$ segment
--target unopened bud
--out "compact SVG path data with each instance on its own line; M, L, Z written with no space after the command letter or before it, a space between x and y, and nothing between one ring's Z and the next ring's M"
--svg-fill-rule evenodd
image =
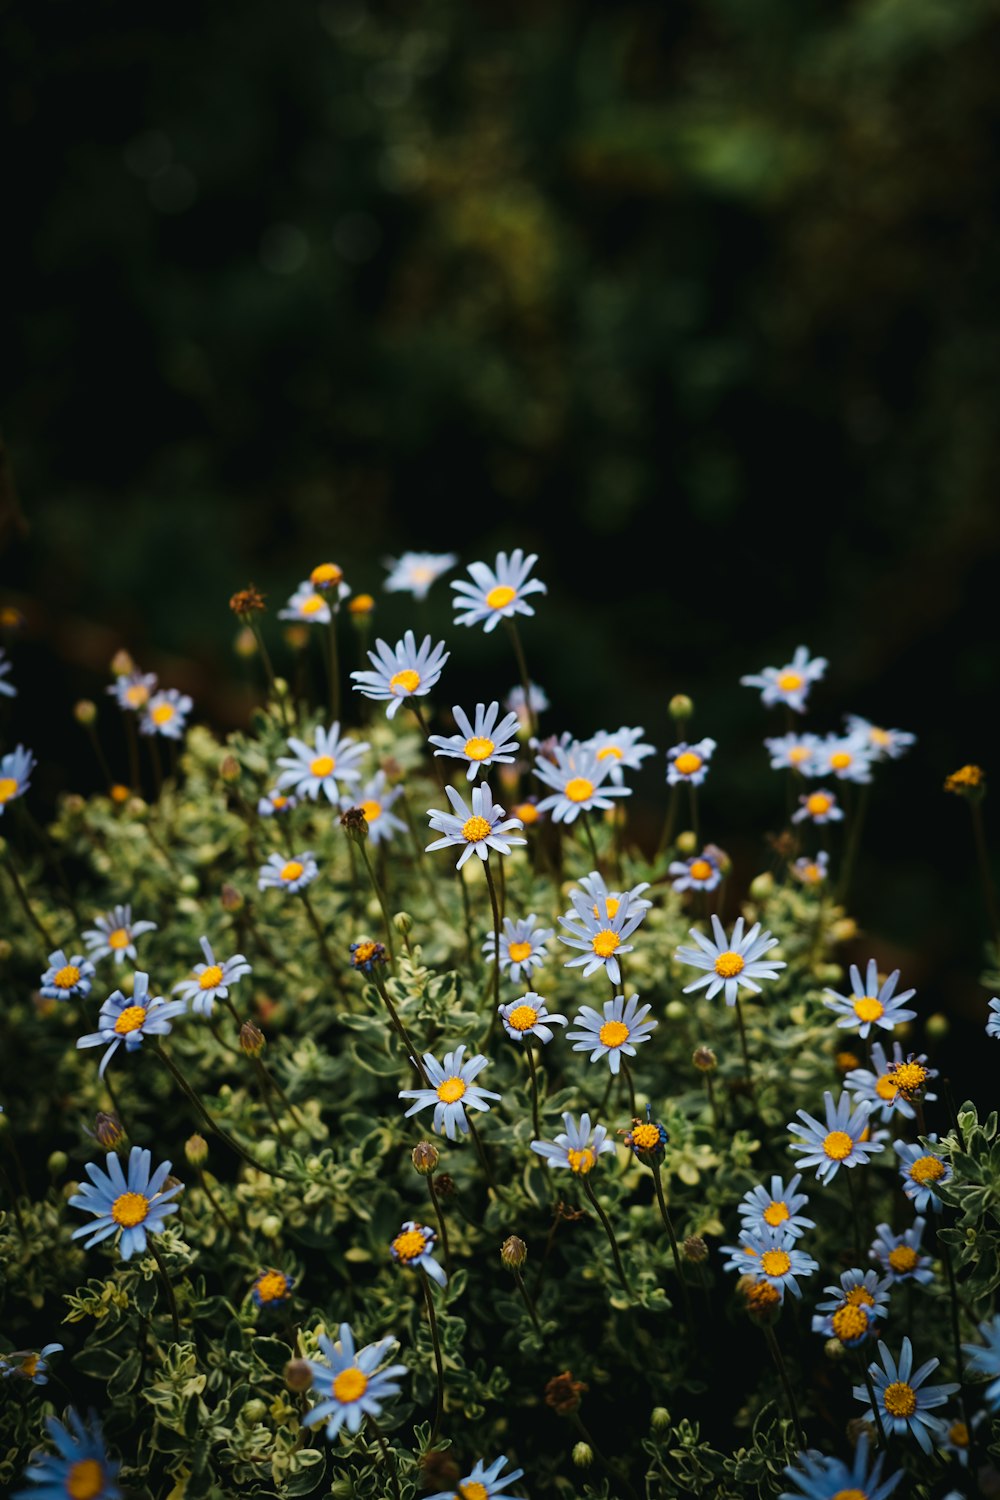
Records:
M928 1038L932 1040L940 1040L947 1036L950 1030L950 1023L948 1017L937 1011L928 1017L925 1023L925 1031Z
M375 599L369 594L362 593L353 597L349 602L347 607L349 615L355 618L367 619L375 610Z
M186 1186L180 1178L173 1174L168 1174L163 1183L163 1189L166 1191L174 1190L183 1192Z
M824 1353L826 1357L832 1361L838 1361L844 1359L848 1353L847 1347L842 1343L840 1339L834 1337L825 1341L824 1346Z
M340 819L341 825L349 839L354 843L360 845L366 842L369 833L368 824L363 809L359 807L352 807L343 812Z
M416 1171L421 1175L428 1176L436 1170L440 1157L439 1151L431 1142L421 1141L413 1149L411 1153L411 1161Z
M112 801L117 804L122 805L128 801L130 796L130 789L127 785L120 783L113 783L109 790L109 795Z
M408 936L413 927L413 919L406 911L395 914L393 918L393 924L396 931L403 937Z
M67 1153L61 1150L55 1150L48 1156L47 1167L50 1175L54 1178L61 1176L66 1170L68 1166L68 1158Z
M766 900L773 895L775 884L773 876L768 872L764 872L754 877L750 884L749 891L751 899L758 902Z
M208 1158L208 1144L204 1137L198 1133L194 1133L186 1140L184 1148L186 1160L193 1166L198 1167L203 1166Z
M675 846L678 853L685 857L693 855L697 851L698 843L695 833L690 830L684 830L676 837Z
M287 1361L284 1370L284 1377L286 1385L290 1390L300 1392L309 1389L312 1383L312 1372L308 1361L300 1358Z
M684 694L675 694L668 703L668 711L672 719L677 723L682 723L691 718L694 712L694 705L692 699Z
M275 696L280 699L287 698L290 693L290 687L287 679L281 676L275 675L273 682L273 691Z
M452 1175L445 1173L441 1173L435 1179L435 1187L439 1197L445 1198L449 1198L455 1195L456 1191L456 1185Z
M229 912L239 911L244 906L244 900L240 891L233 885L229 883L224 883L220 893L220 901L223 909Z
M709 1252L707 1243L701 1235L688 1235L683 1242L683 1250L685 1258L690 1262L697 1264L705 1261L708 1257Z
M224 783L233 784L240 780L241 769L240 764L235 755L228 753L222 758L220 766L220 776Z
M692 1056L692 1062L695 1068L704 1073L713 1072L717 1067L717 1057L715 1052L706 1045L700 1045L695 1050Z
M656 1406L651 1413L651 1427L655 1430L663 1430L668 1429L671 1425L671 1416L669 1410L661 1406Z
M281 1234L283 1227L283 1219L278 1215L272 1214L266 1216L260 1223L260 1231L266 1238L275 1239Z
M265 1037L253 1021L247 1020L241 1026L239 1036L240 1047L249 1058L258 1057L265 1048Z
M81 699L74 706L73 713L78 723L85 727L90 727L95 723L97 716L97 706L92 700Z
M257 653L258 647L257 640L252 628L244 625L237 633L233 641L233 649L240 658L247 660L251 658Z
M856 921L850 917L843 917L832 923L830 929L830 935L835 943L844 943L852 941L858 936L858 927Z
M106 1150L115 1150L125 1138L125 1132L118 1117L114 1114L99 1111L96 1115L94 1129L94 1136L98 1143Z
M668 1019L681 1021L688 1015L688 1006L686 1002L677 997L666 1004L665 1013Z
M593 1450L586 1442L580 1441L574 1445L572 1452L572 1461L576 1467L585 1469L590 1467L594 1458Z
M259 1398L250 1398L242 1408L241 1415L245 1421L251 1424L256 1424L262 1422L268 1411L267 1403Z
M136 671L135 662L128 651L121 649L113 657L110 664L110 669L113 675L117 677L126 676Z
M503 1242L500 1253L502 1265L509 1270L518 1270L523 1266L527 1258L527 1247L524 1241L515 1235L511 1235Z
M870 1451L874 1447L881 1435L877 1430L873 1422L869 1419L859 1416L848 1420L846 1431L850 1443L856 1447L862 1436L867 1436Z
M189 871L181 875L178 880L178 888L182 894L191 895L196 895L200 888L200 883L198 878L194 873Z
M450 1452L428 1449L419 1460L424 1488L428 1489L444 1487L445 1491L453 1491L457 1485L460 1475L459 1468Z

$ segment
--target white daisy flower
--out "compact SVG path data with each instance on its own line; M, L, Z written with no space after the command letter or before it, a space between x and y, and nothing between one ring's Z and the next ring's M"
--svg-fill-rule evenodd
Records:
M875 761L901 758L916 741L916 735L895 729L886 729L875 725L861 716L849 714L844 717L848 735L864 744Z
M367 653L373 669L354 671L350 674L355 681L354 688L370 700L388 702L387 717L392 719L406 699L412 696L425 696L440 678L441 671L450 654L441 641L432 646L430 635L426 635L418 648L413 630L408 630L392 649L383 639L376 639L375 650Z
M368 826L370 842L375 845L391 840L394 835L406 832L406 825L389 810L403 794L403 785L392 788L387 788L385 771L379 770L368 782L349 797L341 798L341 812L356 807L363 812Z
M554 1024L567 1025L569 1020L562 1014L548 1012L545 1001L534 992L527 992L520 999L497 1007L505 1030L514 1041L523 1041L528 1037L537 1037L544 1045L551 1041L554 1034L550 1027Z
M680 946L674 956L681 962L708 971L704 977L684 987L684 994L706 987L706 998L711 999L724 988L726 1005L735 1006L741 987L758 994L762 990L756 979L777 980L777 971L787 965L783 961L764 959L763 955L778 945L779 940L757 923L745 934L743 916L737 919L730 939L717 915L712 914L714 942L695 928L688 929L697 947Z
M777 737L765 738L764 744L770 755L770 765L773 770L788 769L796 771L805 776L814 775L812 767L813 756L820 743L818 735L812 734L798 734L791 732Z
M496 700L487 706L477 702L474 720L470 718L459 705L453 706L452 713L460 733L448 736L429 735L429 743L437 747L435 755L464 760L467 764L467 780L473 781L481 768L486 768L495 763L513 763L519 747L516 737L518 721L516 713L508 713L500 720L500 705Z
M622 994L604 1002L602 1014L587 1006L582 1006L575 1020L582 1030L567 1033L568 1039L575 1041L573 1051L589 1051L591 1063L606 1058L613 1075L620 1071L622 1055L636 1056L636 1046L648 1041L658 1022L645 1020L652 1006L648 1004L639 1007L639 995L635 992L626 1002Z
M229 987L252 972L252 967L243 954L237 954L219 963L207 938L203 936L199 941L206 962L196 964L193 969L193 977L180 981L173 986L173 991L191 1002L193 1014L209 1017L213 1014L215 1000L228 998Z
M597 752L575 740L566 745L551 741L546 744L546 752L537 756L534 766L534 774L554 791L538 803L539 812L551 810L554 822L572 823L581 812L593 809L606 810L614 806L613 798L632 794L630 788L605 784L611 775L611 760L598 761Z
M584 979L603 967L613 985L621 983L620 956L632 951L633 946L626 941L642 922L648 904L631 906L617 902L615 912L611 913L608 899L592 902L589 893L577 892L571 896L573 911L557 919L571 936L559 935L559 942L582 951L581 955L566 962L565 967L583 967Z
M850 781L859 784L869 784L872 779L871 765L873 757L864 742L851 736L828 735L816 745L810 765L809 774L818 777L833 776L840 780Z
M491 788L484 782L471 789L471 810L457 791L449 785L445 790L454 811L449 813L438 810L427 810L431 829L444 835L426 846L426 853L450 846L458 846L464 849L455 866L460 870L474 851L485 862L491 849L502 855L510 854L512 846L527 844L525 838L512 837L507 830L523 827L520 818L506 818L504 808L493 802Z
M150 697L139 725L139 732L145 735L157 735L178 741L182 739L186 728L186 719L194 704L191 697L174 689L164 689L155 693Z
M531 1150L543 1158L550 1169L568 1169L576 1175L588 1175L593 1169L602 1153L615 1153L615 1144L608 1136L607 1128L598 1124L592 1128L589 1113L582 1113L577 1124L569 1111L562 1114L566 1132L557 1134L553 1141L535 1140L531 1141Z
M339 602L350 595L352 589L345 583L338 583L335 588L321 588L313 584L311 580L303 580L289 599L286 607L278 612L278 617L310 624L329 624L332 616L339 608Z
M294 893L306 888L318 875L318 866L310 850L286 858L279 853L272 853L258 871L258 889L262 891L271 887Z
M711 738L704 738L693 745L682 742L668 750L666 777L667 783L672 786L684 782L697 786L704 782L708 772L710 760L717 743Z
M829 822L842 820L844 815L834 793L825 789L817 790L799 797L800 808L792 815L791 821L794 823L801 822L807 819L821 825Z
M498 552L493 568L482 562L474 562L467 568L473 582L463 580L453 581L450 585L456 595L454 602L455 623L471 626L483 622L486 633L494 630L502 618L513 618L515 614L534 615L534 609L524 601L527 595L548 592L541 580L528 578L537 559L537 554L526 555L517 547L509 556L504 552Z
M645 729L641 727L631 728L623 726L613 733L602 730L583 743L585 748L594 750L599 762L610 761L610 774L612 782L619 786L624 783L624 770L639 770L644 758L655 753L655 746L640 742Z
M523 978L528 978L533 971L542 967L546 957L546 944L554 935L554 929L537 926L540 919L533 913L524 918L514 919L504 917L500 937L500 968L513 983L519 984ZM481 947L484 954L492 963L495 956L495 935L491 930Z
M414 552L404 552L399 559L386 558L383 564L391 571L383 586L387 592L410 592L416 600L423 600L427 595L432 584L458 563L458 555L453 553L441 554Z
M85 930L82 935L91 960L97 961L113 954L116 964L122 963L126 957L133 961L137 959L136 938L144 933L157 930L157 924L146 920L133 922L130 904L115 906L111 912L97 917L94 928Z
M463 1043L440 1062L431 1054L423 1054L424 1069L432 1087L402 1090L397 1097L415 1101L405 1113L405 1119L428 1107L433 1107L433 1129L439 1133L443 1131L450 1140L456 1140L456 1131L469 1134L469 1125L465 1110L471 1107L481 1111L490 1111L490 1100L500 1101L501 1095L481 1088L473 1081L491 1061L481 1053L464 1060L465 1047Z
M331 804L338 805L341 795L340 782L350 786L362 779L358 763L370 747L367 742L353 741L341 736L339 722L334 722L329 729L320 726L316 729L313 746L293 736L286 741L293 755L278 758L277 765L281 769L276 781L276 790L282 792L291 787L297 796L316 800L321 790Z
M825 658L810 659L808 649L804 646L798 646L791 662L780 668L766 667L758 674L743 676L740 680L741 684L760 688L762 701L767 706L782 703L799 712L804 712L806 699L812 684L823 677L828 663Z

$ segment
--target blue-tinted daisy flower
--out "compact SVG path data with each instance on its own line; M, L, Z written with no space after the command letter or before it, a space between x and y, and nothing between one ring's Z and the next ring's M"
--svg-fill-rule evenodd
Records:
M807 647L801 645L796 649L791 662L780 668L766 667L758 674L746 675L740 678L741 684L761 688L761 699L764 705L784 704L798 712L804 712L807 697L813 683L821 679L827 666L826 658L810 658Z
M606 1057L612 1075L620 1071L622 1055L635 1056L637 1046L647 1041L658 1022L645 1019L651 1009L649 1004L639 1006L639 995L633 993L626 1002L622 994L604 1002L602 1013L583 1005L574 1020L582 1029L567 1033L567 1038L574 1041L573 1051L589 1051L591 1063Z
M824 1456L814 1449L798 1453L796 1464L785 1467L784 1473L796 1487L794 1492L783 1492L778 1500L835 1500L839 1496L859 1497L863 1500L887 1500L904 1476L901 1469L882 1479L885 1455L879 1455L868 1468L868 1435L861 1433L851 1466L839 1459Z
M392 788L387 786L386 772L379 770L370 780L341 800L341 810L346 811L351 808L360 808L364 815L368 826L369 841L374 845L390 842L393 837L406 831L406 826L390 809L403 794L402 785Z
M391 571L383 586L386 592L410 592L417 601L426 598L430 588L437 579L456 565L459 556L453 553L437 554L422 552L404 552L399 559L385 558L384 565Z
M426 846L427 852L453 846L463 849L455 867L461 869L474 852L483 861L487 860L491 849L500 855L509 855L513 846L526 844L525 838L510 835L509 830L523 827L520 819L506 817L504 809L493 802L490 785L484 781L471 790L471 809L457 791L449 785L444 788L453 809L451 813L433 809L428 811L430 828L443 836Z
M835 793L824 788L799 796L799 808L792 815L791 822L797 823L807 820L819 825L842 820L844 816L843 809L839 806Z
M48 1384L48 1360L53 1354L63 1351L64 1345L54 1342L46 1345L39 1351L29 1350L22 1350L0 1355L0 1376L7 1377L14 1376L28 1380L39 1386Z
M743 916L737 919L730 939L717 915L712 914L713 941L693 927L689 931L697 947L681 946L676 951L675 958L680 962L708 971L705 976L684 987L685 994L705 987L707 999L712 999L720 990L724 990L726 1004L734 1007L741 987L755 994L762 992L757 979L777 980L779 970L786 966L784 961L765 959L764 955L778 945L778 940L756 923L745 934Z
M297 587L284 608L277 613L279 618L307 623L328 625L333 615L338 611L340 601L349 596L351 591L348 585L342 582L334 588L318 588L309 580L304 580Z
M673 889L680 894L688 890L700 890L709 891L715 889L723 879L719 862L716 856L704 849L700 854L688 858L682 861L672 861L668 867L668 873L672 878Z
M553 1141L535 1140L531 1141L531 1150L543 1158L550 1169L567 1169L577 1175L587 1175L594 1167L601 1154L614 1153L615 1147L604 1125L595 1125L592 1130L590 1115L584 1112L576 1123L571 1113L565 1111L562 1116L565 1131L556 1135Z
M437 747L435 755L459 759L467 763L467 780L473 781L481 768L486 768L495 763L513 763L519 747L516 737L519 722L515 713L509 713L500 718L500 705L496 700L487 705L477 702L474 719L470 718L459 705L453 706L452 713L460 732L449 736L431 735L428 742Z
M544 965L546 954L546 945L554 935L554 929L538 926L539 918L533 913L518 919L504 917L500 937L500 969L513 983L518 984ZM482 951L488 959L493 960L495 953L495 934L490 931L482 946Z
M842 1273L839 1284L825 1287L829 1300L817 1303L817 1313L812 1320L812 1330L828 1339L835 1338L846 1347L856 1347L873 1337L878 1331L878 1321L887 1317L889 1305L888 1294L891 1283L888 1278L881 1279L875 1270L850 1269Z
M186 727L186 719L193 706L192 698L176 689L162 689L151 696L139 724L140 733L150 736L156 735L177 741L182 740Z
M916 736L911 733L893 729L882 728L859 716L847 714L845 720L848 735L865 745L871 758L877 761L901 758L916 741Z
M308 886L318 876L318 866L311 851L306 850L287 858L277 853L272 853L265 864L258 869L258 890L274 888L292 893L299 892Z
M646 1120L633 1116L631 1127L626 1131L619 1131L623 1136L623 1143L643 1165L650 1166L658 1165L665 1158L666 1148L670 1138L667 1130L661 1122L652 1120L652 1105L647 1101L646 1108Z
M704 738L698 742L691 744L681 742L667 750L666 781L671 786L684 782L694 786L700 785L706 779L712 754L717 746L712 738Z
M964 1467L968 1466L970 1455L970 1426L973 1434L977 1433L982 1424L988 1420L987 1412L982 1410L974 1415L968 1427L960 1417L948 1423L942 1442L942 1447L945 1452L952 1456ZM943 1500L964 1500L962 1491L952 1488Z
M744 1232L760 1234L772 1229L782 1231L789 1239L796 1239L807 1229L815 1227L815 1222L798 1211L809 1202L807 1194L797 1192L802 1174L795 1173L786 1184L780 1175L772 1175L769 1186L758 1185L745 1194L738 1207Z
M137 1050L147 1036L169 1035L172 1020L186 1011L186 1000L168 1001L161 997L148 995L149 975L138 970L135 974L133 995L127 998L119 989L112 993L102 1004L98 1020L99 1031L80 1037L77 1042L77 1049L108 1045L99 1068L99 1076L103 1077L111 1058L123 1043L129 1052Z
M145 710L158 685L158 676L154 673L144 673L134 670L117 676L115 680L105 691L114 696L119 707L124 711L137 712Z
M571 897L573 910L557 920L570 936L559 934L557 939L565 945L581 951L579 956L565 962L565 967L583 967L584 979L603 967L612 984L621 983L620 956L632 951L633 945L626 941L645 918L645 906L617 903L613 915L609 898L593 901L588 893L577 891Z
M824 883L829 878L829 854L825 851L821 851L813 857L803 855L796 859L791 867L791 872L794 878L804 885L809 886L817 886Z
M95 1414L90 1413L85 1423L71 1406L66 1413L66 1425L53 1415L44 1419L48 1434L59 1453L34 1455L23 1476L32 1487L14 1491L13 1500L108 1500L120 1500L121 1491L116 1481L121 1463L109 1458L101 1429Z
M810 764L810 774L819 777L832 776L839 780L852 782L856 784L869 784L872 779L872 757L863 743L857 739L849 736L827 735L814 748Z
M763 743L770 756L770 767L777 770L786 769L795 771L804 776L813 775L813 754L819 744L819 738L813 734L797 734L792 732L776 737L765 738Z
M387 717L391 720L407 698L425 696L440 678L442 669L450 654L442 642L432 645L431 635L426 635L418 648L413 630L407 630L401 640L391 647L382 639L376 639L375 650L366 652L373 668L350 673L357 690L370 700L388 702Z
M501 1473L508 1460L502 1456L488 1466L481 1460L477 1461L472 1470L458 1481L457 1495L466 1500L522 1500L507 1493L508 1486L514 1484L525 1472L521 1469L512 1469L505 1475ZM448 1491L429 1496L427 1500L456 1500L455 1492Z
M454 600L455 623L470 626L483 623L486 633L494 630L502 618L513 618L516 614L533 615L535 610L525 601L528 595L547 592L544 582L528 577L537 560L537 554L526 554L518 547L509 555L499 551L493 568L482 562L474 562L467 567L472 582L465 579L454 581L450 585L456 596Z
M550 1027L554 1024L568 1024L567 1016L548 1012L545 1001L534 992L527 992L518 1000L498 1007L498 1012L507 1034L514 1040L523 1042L528 1037L536 1038L544 1044L551 1041L554 1034Z
M539 812L551 811L554 822L572 823L581 812L593 809L608 810L614 806L613 798L631 794L631 788L606 784L612 770L609 760L599 761L595 751L572 739L566 744L550 741L536 758L533 769L534 774L553 791L538 803Z
M613 732L601 730L584 742L585 747L594 751L599 762L610 761L610 774L612 782L617 785L623 785L625 770L640 770L643 759L655 753L655 746L640 741L645 729L641 727L630 728L624 726Z
M40 991L43 998L61 1000L86 997L90 992L95 971L94 964L79 955L67 956L64 950L57 950L49 955L49 966L42 975Z
M0 817L4 812L7 805L22 796L29 788L31 775L37 764L36 759L31 751L19 744L16 748L0 758Z
M147 1247L147 1235L164 1231L166 1217L177 1211L178 1205L172 1201L181 1190L181 1184L163 1188L171 1169L171 1161L164 1162L150 1175L151 1152L134 1145L129 1154L126 1172L119 1157L112 1151L106 1155L106 1171L94 1163L88 1163L85 1169L90 1181L81 1185L80 1190L68 1199L69 1205L95 1215L94 1221L73 1231L72 1239L89 1236L84 1245L88 1249L121 1230L120 1251L123 1260L129 1260L134 1252L144 1252Z
M1000 998L994 996L989 1002L989 1007L990 1014L985 1027L987 1035L996 1039L1000 1039Z
M645 912L652 908L653 903L642 895L649 887L649 882L643 882L631 887L628 891L610 890L600 872L592 871L578 880L579 887L590 896L592 903L591 911L596 917L606 906L610 916L615 916L623 905L631 912L638 910Z
M723 1268L764 1280L778 1292L783 1301L786 1289L799 1298L802 1294L796 1278L813 1274L820 1267L817 1261L796 1247L794 1239L785 1233L783 1227L778 1229L765 1228L761 1233L742 1233L740 1245L733 1247L722 1247L730 1256Z
M351 962L353 968L369 976L373 975L387 960L387 951L384 944L368 939L363 939L350 944Z
M550 702L544 689L539 685L528 682L529 695L526 701L524 687L519 684L511 689L504 701L504 707L515 714L523 731L528 732L531 727L531 717L533 713L536 719L550 707Z
M861 1038L866 1038L874 1025L890 1031L898 1024L915 1018L917 1012L905 1008L905 1003L917 992L912 988L898 995L894 993L900 976L900 970L895 970L880 984L876 960L870 959L867 965L864 983L857 965L851 964L849 972L852 988L851 995L845 996L828 988L823 1003L838 1014L838 1026L856 1030Z
M433 1253L437 1236L434 1228L411 1221L404 1221L399 1232L390 1243L390 1253L395 1261L406 1268L422 1270L443 1288L447 1283L447 1274L434 1258Z
M298 804L298 798L281 792L275 787L268 791L258 800L257 807L258 815L269 818L291 812Z
M980 1324L977 1330L984 1344L962 1344L963 1351L968 1356L967 1373L988 1377L990 1383L982 1394L989 1411L1000 1411L1000 1313Z
M229 987L252 972L252 967L243 954L237 954L219 963L207 938L203 936L199 941L206 962L196 964L192 971L194 977L180 981L173 986L173 992L190 1001L193 1014L211 1017L216 999L227 999L229 992Z
M395 1338L387 1337L356 1350L353 1335L348 1323L341 1323L339 1331L339 1339L336 1343L326 1334L319 1335L318 1343L322 1358L308 1360L313 1387L320 1398L303 1419L304 1425L311 1428L325 1422L327 1440L334 1441L344 1425L351 1434L358 1432L366 1415L376 1420L382 1416L382 1403L399 1393L398 1377L408 1373L406 1365L397 1364L378 1370L389 1350L398 1344Z
M937 1186L950 1180L952 1176L951 1164L918 1143L908 1143L901 1140L894 1140L893 1148L899 1160L899 1170L904 1191L914 1204L917 1211L922 1213L930 1209L938 1213L942 1208L942 1201L934 1190ZM926 1138L933 1143L937 1143L937 1135L931 1135Z
M252 1301L259 1310L271 1309L284 1304L290 1301L295 1283L295 1278L280 1270L273 1268L268 1268L258 1274L251 1288Z
M138 958L135 939L143 934L157 929L157 924L147 920L133 921L130 904L115 906L111 912L96 917L94 928L85 930L82 935L91 960L98 961L104 957L113 955L116 964L120 964L127 958L134 962Z
M875 1041L871 1048L871 1068L856 1068L848 1072L845 1078L845 1087L858 1097L869 1103L882 1120L887 1121L895 1114L911 1119L916 1115L909 1098L934 1101L937 1095L926 1091L927 1081L938 1076L938 1071L927 1067L926 1054L904 1056L900 1042L893 1043L893 1061L889 1061L881 1043Z
M315 732L313 746L294 736L286 741L293 754L278 758L277 765L281 769L276 781L277 791L286 791L291 788L297 796L316 800L321 791L332 805L337 805L341 797L341 783L351 787L361 780L361 773L358 764L370 747L366 742L354 741L341 736L339 722L334 722L329 729L319 726Z
M797 1167L815 1166L820 1182L829 1182L842 1165L849 1168L867 1164L871 1156L882 1149L882 1144L874 1140L863 1140L871 1112L869 1104L861 1103L852 1111L852 1096L844 1091L835 1107L831 1092L825 1091L824 1098L826 1120L822 1123L802 1109L795 1111L803 1124L789 1123L788 1132L799 1139L790 1145L789 1150L806 1152L794 1160Z
M870 1258L878 1261L889 1282L914 1281L925 1286L934 1280L931 1255L921 1254L921 1242L926 1220L918 1216L911 1227L900 1234L895 1234L887 1223L878 1224L876 1231L876 1237L869 1252Z
M868 1374L874 1386L881 1424L889 1435L901 1436L908 1431L914 1436L924 1452L930 1454L935 1444L940 1442L947 1430L947 1424L940 1418L930 1415L931 1409L942 1405L961 1387L955 1382L926 1387L923 1382L941 1363L937 1358L927 1361L916 1370L912 1368L913 1359L910 1338L903 1337L898 1364L883 1341L878 1344L882 1365L874 1362L868 1366ZM870 1408L870 1399L865 1385L853 1386L854 1397Z
M492 1107L488 1101L500 1099L501 1095L483 1089L473 1082L490 1060L482 1054L474 1054L464 1061L465 1043L439 1061L430 1052L422 1057L431 1087L399 1091L398 1097L415 1101L405 1113L405 1119L428 1107L434 1107L433 1128L437 1133L443 1131L450 1140L456 1140L456 1130L467 1134L470 1128L466 1113L469 1107L486 1112Z
M17 689L13 684L4 680L10 672L12 665L4 649L0 647L0 695L10 697L17 697Z

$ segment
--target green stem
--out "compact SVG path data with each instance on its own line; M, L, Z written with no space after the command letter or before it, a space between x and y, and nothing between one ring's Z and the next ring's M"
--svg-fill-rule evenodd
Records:
M135 721L135 715L133 710L125 710L123 713L127 745L129 767L130 785L131 790L141 795L142 789L139 762L139 752L138 739Z
M632 1292L626 1276L618 1245L610 1222L604 1210L597 1199L588 1176L584 1176L582 1180L586 1194L601 1221L610 1244L618 1277L628 1297L632 1300Z
M680 1282L688 1327L693 1340L695 1334L695 1325L688 1287L683 1268L678 1241L668 1212L662 1186L660 1162L654 1161L652 1167L656 1196L661 1217L669 1237L676 1273Z
M444 1410L444 1379L443 1362L436 1316L429 1279L425 1271L420 1270L431 1336L434 1350L437 1381L437 1396L435 1416L431 1436L431 1446L436 1441L440 1428Z
M496 890L488 858L483 862L490 897L493 919L494 944L493 987L494 1016L500 1004L500 932L501 922Z
M395 1500L400 1500L400 1491L398 1478L395 1467L390 1458L390 1451L378 1425L369 1413L366 1413L366 1421L376 1438L380 1451L382 1463L389 1475Z
M451 1271L451 1260L447 1226L441 1203L434 1182L433 1173L429 1173L427 1179L429 1193L435 1212L441 1241L446 1273L450 1279Z
M367 840L361 840L360 847L369 878L382 912L386 932L387 946L391 963L395 966L395 952L393 938L393 928L385 896L378 880L368 851Z
M166 1267L151 1235L147 1235L147 1246L157 1265L166 1293L172 1321L174 1342L179 1343L181 1339L179 1318L175 1295Z
M327 630L327 659L329 683L329 700L331 716L334 721L339 724L341 715L340 692L339 659L337 636L337 614L334 603L328 605L329 615ZM336 588L331 592L336 594Z
M259 1161L242 1147L227 1131L214 1120L196 1092L173 1060L160 1046L155 1046L154 1051L168 1069L176 1082L211 1130L232 1150L256 1170L273 1177L280 1175Z
M335 985L338 990L342 987L342 975L335 963L317 915L309 897L307 889L303 887L299 892L325 961L332 975Z
M483 1143L473 1120L467 1108L465 1116L474 1145L489 1186L498 1198L502 1198L506 1196L499 1187L496 1181L488 1160Z
M677 815L679 796L679 783L675 783L671 788L668 803L668 807L661 835L653 859L654 864L671 845Z
M859 1363L882 1446L884 1450L888 1445L888 1441L870 1374L868 1365L859 1349L858 1354Z
M586 811L581 814L581 821L586 838L593 863L594 870L599 873L600 871L600 865L599 858L588 814Z
M837 888L836 901L841 904L846 901L860 845L861 835L866 815L871 788L870 784L864 784L853 811L841 877Z
M747 1041L742 1008L738 991L735 1006L737 1016L745 1073L745 1077L751 1099L756 1109L757 1103L755 1085L750 1063Z
M512 641L523 691L525 696L525 710L528 715L531 735L538 737L538 724L537 717L531 703L531 686L525 657L519 633L515 621L512 617L506 617L504 623Z
M373 968L372 977L376 989L386 1008L393 1026L404 1045L408 1059L416 1069L425 1087L429 1089L433 1087L426 1071L422 1058L422 1054L417 1050L385 987L384 981L378 971Z
M970 799L969 804L973 827L982 887L996 957L1000 960L1000 920L998 916L996 892L990 868L981 804L979 800Z
M631 1072L626 1059L622 1054L621 1059L622 1071L626 1082L629 1098L631 1115L633 1119L637 1119L638 1115L634 1083Z
M513 1267L513 1273L519 1292L533 1324L537 1332L542 1333L536 1311L529 1297L520 1267Z
M47 960L49 952L53 951L55 946L52 938L45 926L32 909L26 892L18 874L8 844L6 867L15 889L16 894L29 920L45 943L45 955Z
M524 1045L527 1058L530 1077L531 1089L533 1123L536 1139L541 1139L541 1132L539 1108L537 1072L532 1049L529 1040L525 1040Z
M797 1446L800 1452L805 1450L806 1443L791 1382L773 1328L769 1323L764 1323L764 1332L771 1354L778 1371L779 1376L790 1410L795 1430Z

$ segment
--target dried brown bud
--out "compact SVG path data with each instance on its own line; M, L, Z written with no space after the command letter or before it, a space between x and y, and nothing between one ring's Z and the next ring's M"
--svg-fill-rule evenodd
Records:
M435 1187L439 1196L443 1198L449 1198L455 1195L457 1190L455 1182L452 1176L446 1173L441 1173L435 1177Z
M431 1142L422 1141L413 1148L411 1155L411 1161L416 1171L421 1175L428 1176L436 1170L440 1157L439 1151Z
M265 1045L264 1035L252 1021L246 1020L240 1028L239 1039L241 1048L248 1057L258 1057L264 1049Z
M191 1166L201 1167L208 1159L208 1144L204 1137L196 1133L190 1136L185 1143L184 1149L186 1159Z
M125 1131L117 1115L100 1111L96 1115L94 1130L94 1136L98 1143L106 1150L116 1150L125 1137Z
M695 1050L692 1056L692 1063L697 1070L703 1073L713 1072L717 1066L717 1056L712 1049L704 1045L700 1045Z
M515 1235L510 1235L502 1244L500 1252L501 1261L504 1267L509 1270L519 1270L524 1264L527 1258L527 1247L524 1241Z
M238 759L232 753L227 753L222 759L220 766L220 775L222 780L229 784L235 783L240 779L241 769Z
M252 583L245 588L234 593L230 598L229 605L232 612L238 616L245 617L265 610L265 597Z
M560 1415L567 1415L577 1410L581 1403L582 1396L589 1388L585 1382L575 1380L571 1372L567 1370L549 1380L545 1387L545 1403Z
M309 1389L312 1384L312 1373L309 1362L305 1359L297 1358L287 1362L284 1369L284 1377L286 1385L292 1391L301 1392Z
M705 1261L708 1257L709 1251L707 1243L701 1235L689 1235L684 1240L682 1246L685 1258L690 1262L697 1264Z
M362 844L367 840L369 831L364 811L361 807L352 807L343 812L340 819L340 823L349 839L356 844Z
M128 651L121 649L113 657L110 664L110 670L115 677L126 676L136 671L135 662Z
M244 903L242 895L236 887L229 883L225 883L222 887L220 895L220 900L224 910L231 912L235 912L241 909Z
M986 793L986 780L983 768L969 763L947 777L944 783L944 790L967 798L973 801L979 801Z

